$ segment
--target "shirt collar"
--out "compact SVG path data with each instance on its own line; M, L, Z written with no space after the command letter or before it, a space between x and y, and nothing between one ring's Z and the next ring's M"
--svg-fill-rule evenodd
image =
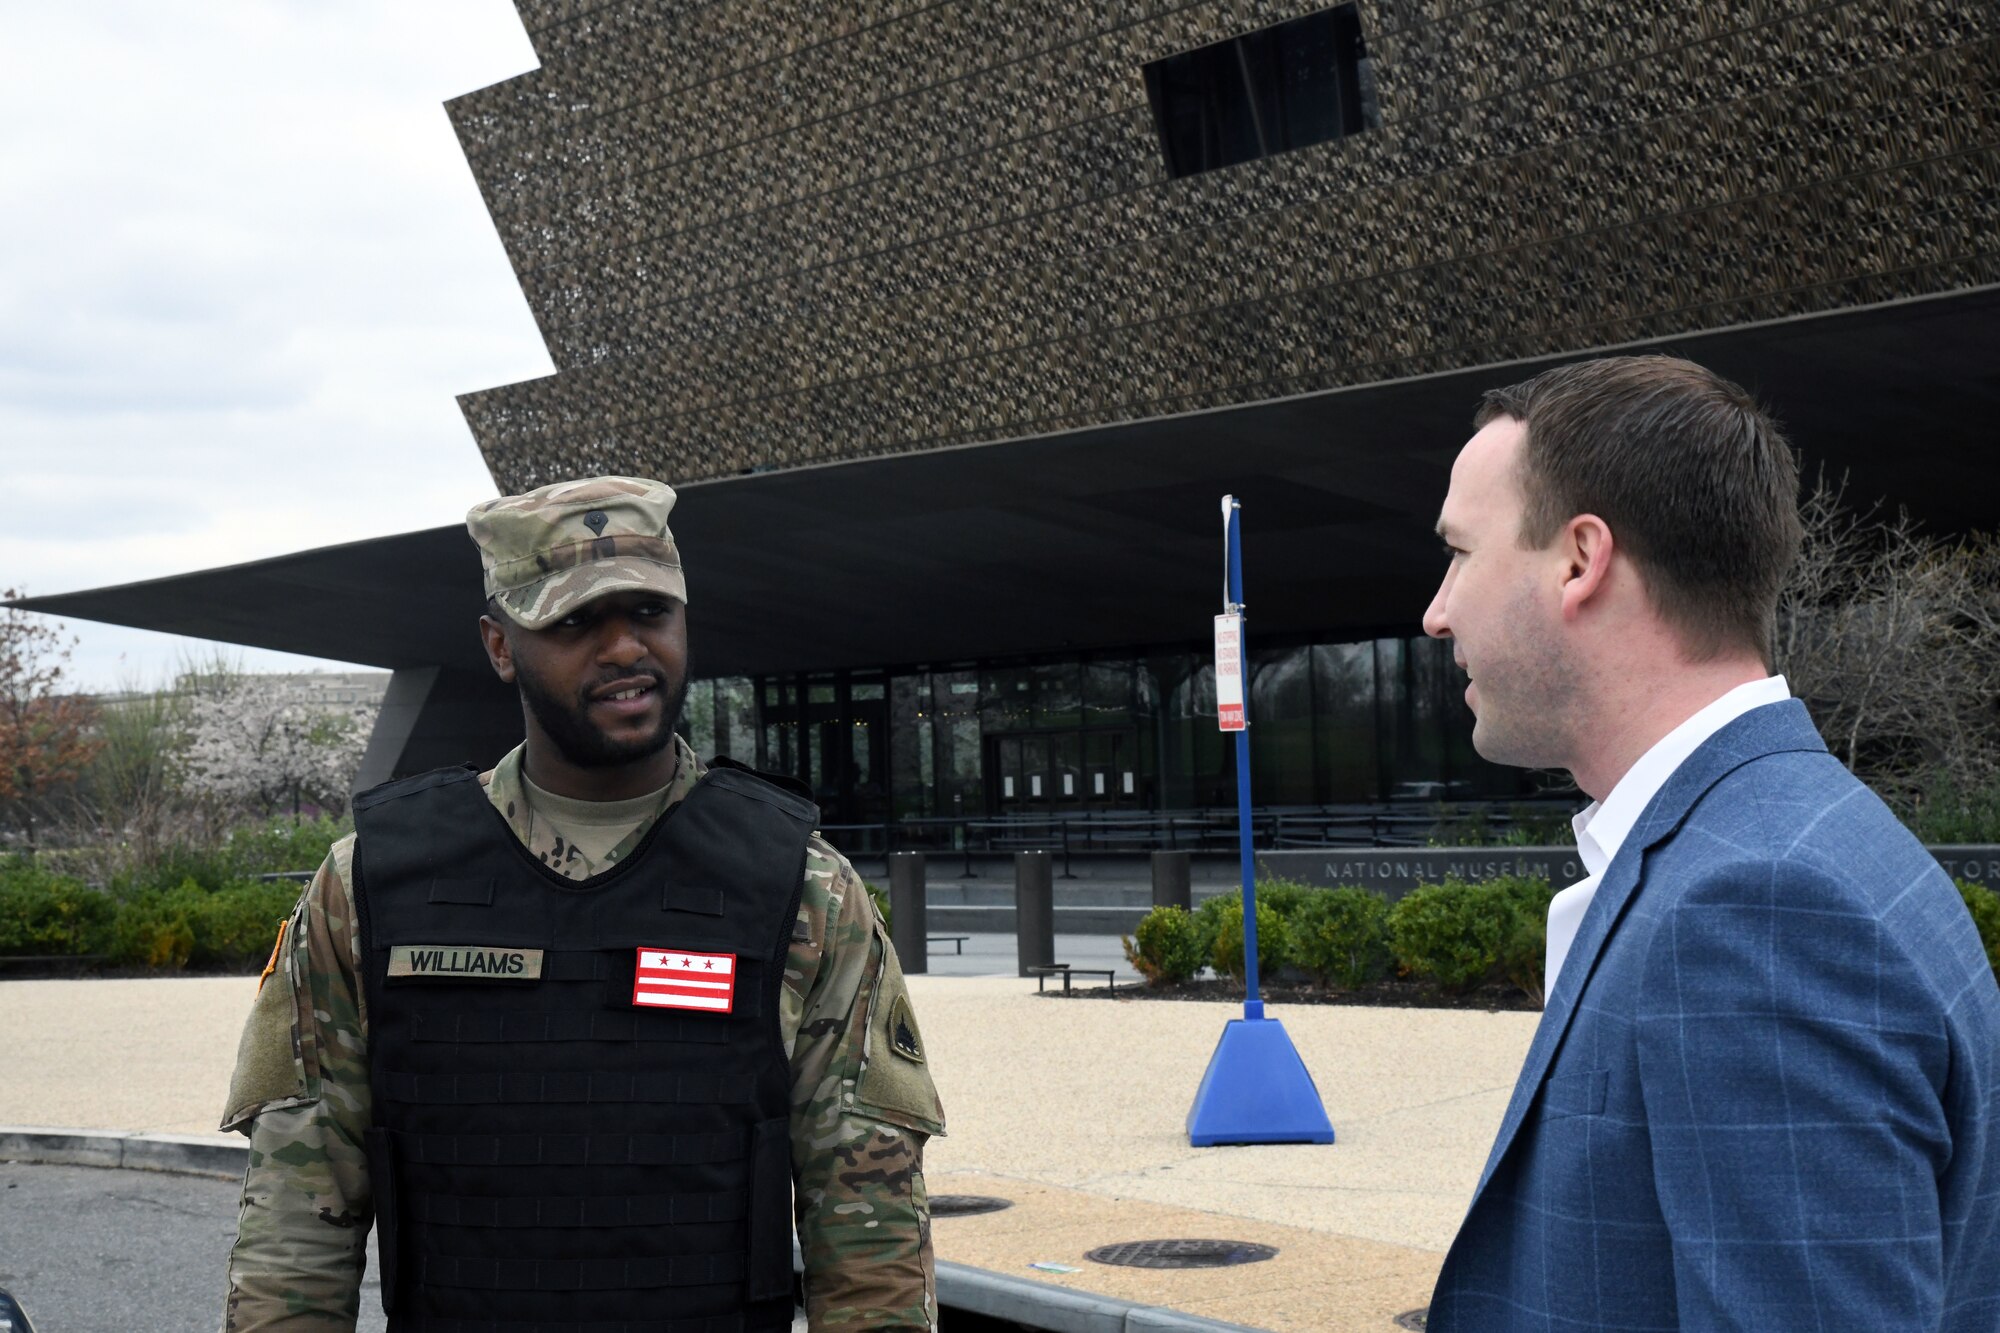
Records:
M1773 676L1737 686L1696 712L1650 748L1620 780L1602 802L1592 802L1571 820L1581 860L1591 879L1600 878L1651 801L1677 769L1713 735L1746 712L1791 698L1784 676Z
M511 750L498 762L488 778L488 797L501 812L518 838L527 841L532 819L529 783L523 770L524 743ZM637 800L658 805L654 816L685 798L706 770L684 738L675 733L673 740L676 752L676 769L666 788ZM554 811L543 810L544 817L555 818ZM547 797L536 789L539 800Z

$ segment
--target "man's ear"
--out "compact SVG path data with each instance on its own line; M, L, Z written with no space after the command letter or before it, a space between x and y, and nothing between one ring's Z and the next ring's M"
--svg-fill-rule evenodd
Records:
M480 620L480 630L484 647L490 663L499 679L508 684L515 683L515 671L510 643L507 636L506 627L493 615L483 615Z
M1609 578L1615 549L1615 541L1608 525L1595 514L1583 514L1571 519L1558 536L1556 545L1563 562L1561 573L1561 609L1565 620L1575 620L1604 588Z

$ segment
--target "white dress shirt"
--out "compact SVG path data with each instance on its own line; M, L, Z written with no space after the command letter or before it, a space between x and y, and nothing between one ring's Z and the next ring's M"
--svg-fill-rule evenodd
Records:
M1720 729L1751 710L1791 698L1786 680L1780 675L1738 685L1694 714L1649 749L1631 768L1601 802L1592 802L1572 819L1579 854L1588 877L1556 893L1550 905L1546 938L1544 996L1552 995L1561 968L1604 873L1642 813L1680 765Z

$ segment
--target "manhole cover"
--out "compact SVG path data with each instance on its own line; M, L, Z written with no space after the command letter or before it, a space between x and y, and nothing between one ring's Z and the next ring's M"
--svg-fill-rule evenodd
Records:
M1217 1268L1267 1260L1279 1253L1274 1247L1238 1241L1202 1239L1169 1239L1129 1242L1102 1247L1088 1252L1086 1258L1102 1264L1156 1269L1175 1268Z
M1400 1328L1421 1331L1426 1329L1428 1312L1427 1307L1406 1312L1395 1317L1393 1323Z
M999 1211L1013 1206L1010 1200L989 1196L958 1194L944 1194L931 1197L929 1201L931 1214L936 1217L965 1216Z

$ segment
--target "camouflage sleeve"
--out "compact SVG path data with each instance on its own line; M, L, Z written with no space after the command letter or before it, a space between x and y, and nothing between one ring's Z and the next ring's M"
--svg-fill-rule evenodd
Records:
M370 1113L365 1046L365 1015L356 972L355 920L347 885L351 874L352 839L335 845L289 919L244 1031L222 1128L245 1132L250 1144L235 1243L230 1253L224 1333L292 1333L297 1330L354 1329L373 1202L361 1144Z
M859 878L844 858L816 836L809 853L805 891L787 979L787 1003L801 1006L793 1052L793 1153L800 1240L806 1271L807 1308L811 1330L935 1328L937 1320L929 1216L920 1162L927 1137L943 1133L943 1114L925 1064L923 1048L893 949Z

